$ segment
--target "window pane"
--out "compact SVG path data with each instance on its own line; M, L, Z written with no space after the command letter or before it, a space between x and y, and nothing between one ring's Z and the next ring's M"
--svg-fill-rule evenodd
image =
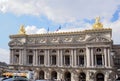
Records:
M65 57L65 65L70 65L70 57L71 56L67 55Z
M29 64L32 64L33 62L33 55L29 55Z
M97 65L102 65L102 55L96 55Z
M44 55L40 55L40 64L44 64Z
M84 65L84 57L85 56L81 55L79 57L79 65Z

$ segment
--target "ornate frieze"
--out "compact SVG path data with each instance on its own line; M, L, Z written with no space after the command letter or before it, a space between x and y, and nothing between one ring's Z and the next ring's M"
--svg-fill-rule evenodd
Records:
M10 46L14 46L23 45L22 41L21 41L17 39L13 39L15 40L11 40L9 43Z
M81 42L85 40L85 35L79 35L81 36L77 36L76 39L77 42Z
M63 42L72 42L72 39L74 38L70 37L64 37L63 40Z
M45 38L38 38L37 43L41 43L42 44L47 42L47 39Z
M87 41L90 42L94 42L92 43L97 42L108 42L110 41L106 38L105 38L98 36L99 37L94 37L93 39L93 37L88 39Z
M35 42L35 38L28 38L27 40L27 44L34 44Z
M60 37L52 37L50 40L51 43L59 43Z
M22 35L13 35L9 37L13 40L14 40L14 39L19 41L14 42L14 45L18 45L23 44L34 45L32 44L36 45L40 45L38 44L43 45L50 45L54 44L52 45L56 44L55 45L59 44L57 45L64 44L68 44L66 45L71 44L79 44L88 42L92 43L91 42L95 43L93 42L111 42L111 33L110 29L105 29L107 30L103 29L98 30L100 31L95 30L97 31L93 30L88 30L81 32L74 32L67 34L69 33L59 34L60 33L56 34L43 34L45 35L44 37L42 33L42 35L23 35L23 38Z

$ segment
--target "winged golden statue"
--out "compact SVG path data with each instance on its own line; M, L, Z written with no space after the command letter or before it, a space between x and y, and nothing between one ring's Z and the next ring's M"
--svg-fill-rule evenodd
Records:
M19 34L26 34L26 32L24 26L25 25L21 25L20 27Z
M100 21L100 17L96 17L95 22L93 25L93 29L102 29L103 27L103 25Z

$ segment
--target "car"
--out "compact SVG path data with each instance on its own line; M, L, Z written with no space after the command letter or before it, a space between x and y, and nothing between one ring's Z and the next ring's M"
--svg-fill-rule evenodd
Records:
M13 78L8 78L3 80L1 81L13 81Z
M1 81L30 81L26 78L20 77L12 77L14 78L9 78Z
M37 81L53 81L51 80L34 80Z
M9 78L4 77L0 77L0 81L2 81L7 79Z

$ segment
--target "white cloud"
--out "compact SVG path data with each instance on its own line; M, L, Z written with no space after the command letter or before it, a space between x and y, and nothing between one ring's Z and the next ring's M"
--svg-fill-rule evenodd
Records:
M113 14L116 10L120 2L119 0L91 0L89 3L88 0L73 0L75 1L71 0L7 0L3 1L4 0L0 1L0 11L6 13L4 12L9 12L14 13L18 15L27 14L35 15L39 16L44 15L48 17L48 19L53 20L55 22L71 22L75 20L79 19L83 20L82 19L86 18L90 19L95 17L97 16L101 16L106 18L109 19L111 18Z
M120 35L119 37L120 33L119 27L120 25L120 19L116 20L118 21L112 22L111 22L107 20L103 20L102 25L103 23L104 28L112 28L112 38L114 43L116 44L120 44ZM71 25L71 24L65 27L62 27L64 28L57 30L59 31L54 31L54 33L65 32L71 32L78 31L82 31L86 29L92 29L92 25L88 23L81 23L81 21L79 22L77 22ZM34 34L47 33L47 30L43 28L38 28L35 26L27 26L26 28L27 34Z
M48 31L44 28L38 28L35 26L26 26L26 28L25 29L27 34L35 34L46 33Z
M5 63L9 64L9 58L10 58L9 54L9 50L8 50L1 48L0 49L0 61L3 62L7 62Z
M72 24L71 28L70 25L66 27L63 29L59 30L59 32L64 31L70 31L83 30L80 28L87 29L85 28L90 28L90 24L82 22L84 18L85 19L90 19L90 20L96 17L97 16L102 16L100 17L104 18L103 22L106 28L107 27L111 27L113 30L113 38L116 43L118 43L120 39L120 37L117 35L120 35L119 30L120 23L119 25L119 23L120 19L114 22L110 22L110 19L114 16L112 16L115 12L120 4L120 0L91 0L89 3L88 0L53 0L1 0L0 3L0 12L6 13L8 12L13 13L19 15L27 14L28 15L42 16L43 15L47 17L51 20L55 22L61 23L65 23L68 22L72 23ZM46 29L42 28L38 29L37 27L33 26L27 26L26 29L28 34L39 33L46 33L47 31ZM80 22L79 22L76 21L79 20L81 21Z
M120 17L118 20L114 22L110 22L106 20L103 21L103 23L106 29L107 28L112 28L112 38L114 43L116 44L120 44L120 29L119 31L120 27Z

